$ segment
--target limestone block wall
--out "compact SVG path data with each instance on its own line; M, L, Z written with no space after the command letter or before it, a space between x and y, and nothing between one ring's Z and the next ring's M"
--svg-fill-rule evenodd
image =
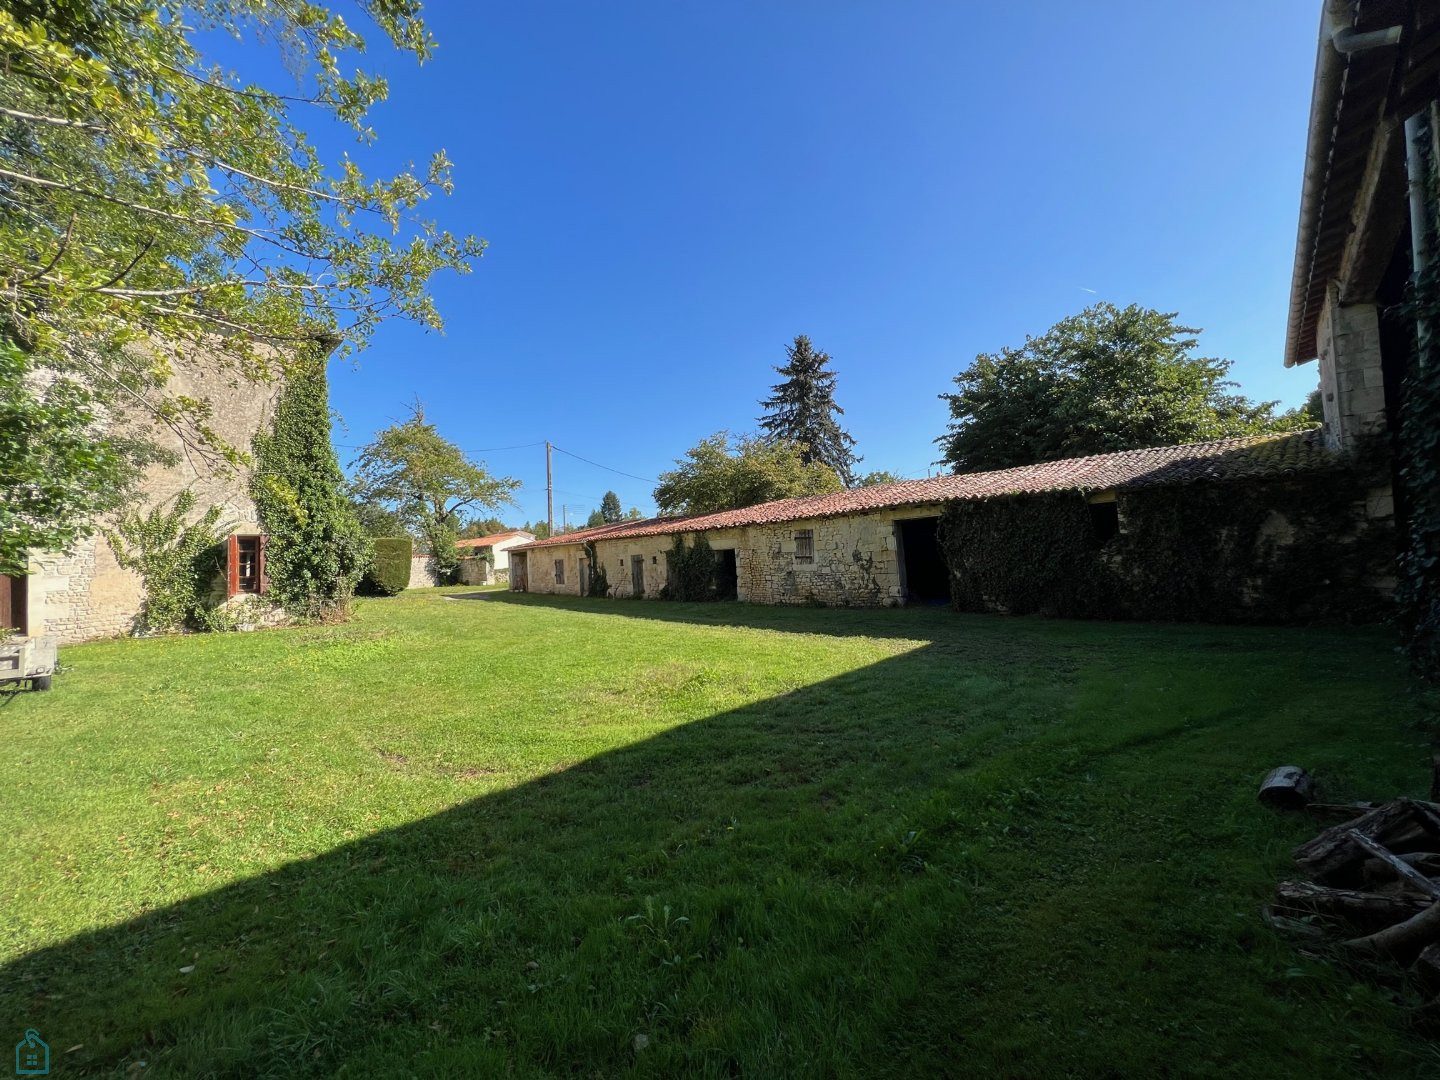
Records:
M61 642L74 642L128 633L144 597L139 576L120 567L108 542L99 534L79 543L72 552L33 552L30 559L28 623L31 634L54 634ZM222 535L260 533L255 507L248 493L249 473L242 469L232 469L208 460L167 429L153 435L154 441L174 455L172 463L152 465L141 478L133 510L143 513L172 501L183 490L193 490L197 501L189 520L197 520L214 504L224 508L217 527ZM248 451L255 433L269 426L282 385L279 380L259 385L218 371L201 357L189 366L177 368L169 384L170 392L211 402L210 426L230 445Z
M496 574L488 559L477 557L463 557L459 560L458 569L458 579L461 584L472 585L487 585L493 583L496 579Z
M1365 431L1384 427L1386 416L1378 310L1375 304L1340 304L1337 290L1333 286L1327 296L1317 327L1317 341L1322 399L1324 404L1326 441L1333 449L1347 449Z
M411 589L433 587L438 584L438 580L433 559L427 555L415 555L411 557L410 576L407 587Z

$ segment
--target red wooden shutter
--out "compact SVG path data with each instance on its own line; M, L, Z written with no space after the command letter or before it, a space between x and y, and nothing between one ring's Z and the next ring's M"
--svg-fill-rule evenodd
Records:
M226 539L226 594L227 598L237 595L239 591L239 557L238 536L232 535Z
M268 594L270 587L270 580L268 574L267 555L268 537L260 536L257 543L258 552L258 587L261 594Z

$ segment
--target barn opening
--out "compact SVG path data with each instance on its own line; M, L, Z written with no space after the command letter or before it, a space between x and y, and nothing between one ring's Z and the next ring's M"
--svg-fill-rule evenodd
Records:
M715 549L716 563L715 577L717 600L734 600L738 598L738 572L736 552L734 549Z
M938 536L939 516L905 520L896 523L899 535L906 600L911 603L926 604L947 603L950 599L950 577Z

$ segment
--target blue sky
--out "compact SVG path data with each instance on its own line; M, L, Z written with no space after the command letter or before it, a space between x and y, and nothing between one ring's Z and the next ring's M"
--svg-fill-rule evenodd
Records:
M431 3L427 16L440 48L425 67L375 49L370 61L391 79L392 98L372 116L380 141L361 151L323 130L316 140L331 157L346 148L377 173L445 148L455 162L456 194L427 208L445 227L486 237L491 246L471 276L436 279L444 336L399 323L385 328L358 361L331 370L342 460L418 396L444 434L525 485L507 520L544 519L544 448L490 450L551 440L568 451L641 478L652 478L707 433L751 429L787 341L803 332L834 357L840 401L867 468L924 476L947 418L938 396L977 353L1015 344L1098 299L1176 310L1203 333L1204 352L1231 358L1244 393L1295 405L1317 383L1314 365L1286 372L1281 357L1319 13L1318 0L1181 4L1110 0L1093 3L739 2L552 2L541 4ZM583 519L608 487L648 513L651 484L556 455L556 501Z

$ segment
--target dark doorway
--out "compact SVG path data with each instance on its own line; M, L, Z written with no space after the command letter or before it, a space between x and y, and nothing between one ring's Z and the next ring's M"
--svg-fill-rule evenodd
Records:
M513 591L528 592L528 553L510 553L510 584Z
M948 569L938 538L939 517L907 520L896 522L899 535L905 593L908 602L919 604L946 604L950 598L950 585Z
M719 549L715 551L716 561L716 571L715 576L717 600L736 600L738 596L738 575L736 551L732 549Z
M7 629L16 629L22 635L28 634L27 607L27 578L23 576L0 575L0 631Z
M644 555L632 555L631 561L632 592L635 597L643 597L645 592L644 579Z

